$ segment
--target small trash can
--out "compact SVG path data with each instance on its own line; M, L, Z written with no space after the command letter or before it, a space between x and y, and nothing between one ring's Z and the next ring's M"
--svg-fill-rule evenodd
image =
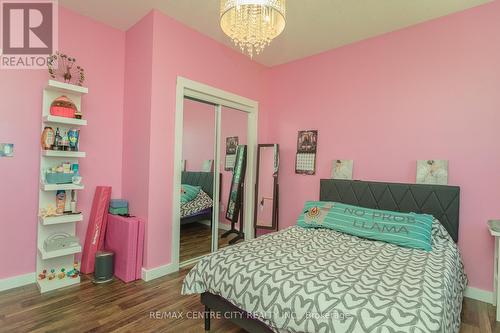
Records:
M94 277L93 282L98 284L103 283L111 282L113 280L114 268L114 253L111 251L98 251L95 256Z

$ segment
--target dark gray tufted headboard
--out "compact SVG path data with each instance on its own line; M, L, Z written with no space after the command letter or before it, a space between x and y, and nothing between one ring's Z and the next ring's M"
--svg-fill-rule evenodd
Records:
M349 180L322 179L320 182L320 201L335 201L370 208L404 212L410 212L430 214L437 218L446 229L455 242L458 242L459 220L460 192L460 187L456 186L392 183Z
M182 172L181 183L196 186L201 186L202 190L206 193L213 199L213 191L214 181L213 172L187 172Z

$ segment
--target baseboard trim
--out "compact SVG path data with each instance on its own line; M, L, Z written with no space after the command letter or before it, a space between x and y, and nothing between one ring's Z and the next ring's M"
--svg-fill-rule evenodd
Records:
M0 280L0 292L19 287L31 284L36 282L36 273L32 272L34 273L29 273L12 277L3 279Z
M175 266L175 265L171 263L169 264L149 269L142 268L142 280L147 281L145 282L150 281L164 276L175 272L178 270Z
M467 287L465 290L464 295L465 297L480 301L491 304L493 304L493 292L480 289L472 287Z

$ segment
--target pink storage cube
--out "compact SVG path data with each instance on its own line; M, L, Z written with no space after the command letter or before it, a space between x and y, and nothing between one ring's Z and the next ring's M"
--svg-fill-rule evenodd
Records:
M130 217L129 218L116 215L108 214L108 218L105 245L105 249L115 253L114 274L115 276L125 282L130 282L141 278L141 274L143 258L144 232L144 222L138 218Z

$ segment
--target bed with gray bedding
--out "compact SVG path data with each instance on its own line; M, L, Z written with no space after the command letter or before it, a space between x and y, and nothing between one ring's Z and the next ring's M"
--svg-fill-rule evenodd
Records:
M182 294L207 293L218 295L262 322L274 332L423 332L459 332L463 294L467 281L462 262L457 246L444 227L435 219L432 228L432 252L410 249L378 241L372 241L327 229L306 229L296 226L227 248L201 259L186 277L182 289Z
M201 300L207 310L224 312L229 320L251 333L286 332L379 332L445 332L459 332L463 294L467 280L457 245L459 232L460 190L457 186L394 183L350 180L321 179L319 201L341 202L362 207L408 213L412 212L433 215L435 219L432 226L432 252L410 249L387 243L369 240L327 229L304 229L296 226L224 249L202 259L185 278L182 290L183 294L202 293ZM209 329L210 321L205 317L205 328Z

